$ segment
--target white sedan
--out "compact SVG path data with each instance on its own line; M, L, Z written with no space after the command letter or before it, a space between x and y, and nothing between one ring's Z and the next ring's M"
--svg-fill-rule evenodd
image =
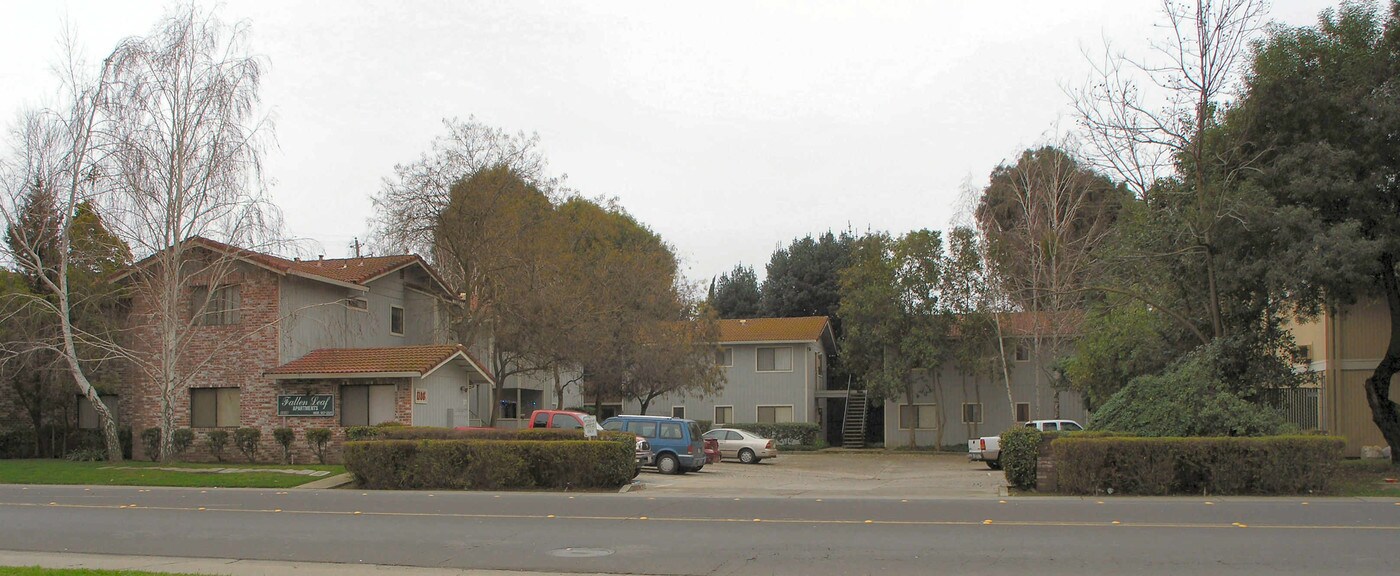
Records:
M754 464L764 459L778 457L778 451L773 440L761 437L751 432L743 430L726 428L717 428L705 433L704 438L717 440L722 458L736 458L747 464Z

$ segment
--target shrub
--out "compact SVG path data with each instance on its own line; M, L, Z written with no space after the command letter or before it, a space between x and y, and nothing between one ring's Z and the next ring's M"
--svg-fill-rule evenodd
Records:
M21 428L12 430L0 431L0 459L7 459L30 458L37 456L36 452L37 440L34 431L28 428Z
M133 432L130 426L123 426L118 429L118 438L124 459L131 459L133 452Z
M790 422L788 423L748 423L728 424L724 427L745 430L773 440L777 445L815 445L821 434L821 427L817 423L797 422Z
M187 428L180 428L172 432L171 444L172 456L178 458L192 446L194 439L194 435L193 431Z
M101 448L87 447L71 451L64 457L69 461L82 462L87 462L102 461L106 460L106 450Z
M259 442L261 437L261 433L260 429L249 427L243 427L235 430L234 435L234 442L236 447L245 457L249 463L255 462Z
M1004 470L1005 478L1010 485L1024 489L1034 488L1037 480L1037 460L1040 450L1041 432L1034 428L1016 427L1004 431L1000 437L1000 453L998 457L1000 465Z
M1062 437L1051 446L1061 491L1076 494L1112 493L1157 495L1174 494L1298 494L1325 491L1338 465L1345 444L1342 438L1318 436L1276 436L1249 438L1227 437L1162 438L1084 437Z
M280 427L273 430L273 438L278 443L282 450L282 462L286 464L291 464L291 446L294 440L294 431L290 428Z
M211 454L215 457L218 462L224 462L224 451L228 445L229 437L229 433L225 430L211 430L206 435L206 444Z
M355 441L370 440L378 438L383 428L371 426L354 426L346 429L345 433L347 441Z
M695 421L703 432L708 431L714 427L712 420L699 420L695 420Z
M154 462L160 459L161 437L161 430L157 427L142 429L141 437L146 455L148 459Z
M374 489L478 489L482 490L528 488L568 489L573 488L614 488L630 481L634 466L634 451L630 437L627 442L570 440L489 440L467 439L435 440L384 440L347 442L344 448L345 465L361 486Z
M461 439L488 440L522 440L545 441L580 440L586 439L581 429L533 428L515 429L470 429L462 430L440 427L397 427L377 430L371 439L392 440L438 440ZM599 434L600 439L634 443L635 434L602 430Z
M326 464L325 450L332 437L332 431L326 428L312 428L305 431L305 438L312 451L316 456L320 464Z

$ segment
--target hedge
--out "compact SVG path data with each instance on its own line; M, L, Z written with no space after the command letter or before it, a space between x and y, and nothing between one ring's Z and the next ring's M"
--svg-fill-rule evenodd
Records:
M549 440L491 440L469 439L434 440L383 440L346 442L343 453L345 468L354 475L360 486L373 489L473 489L482 490L536 488L554 489L615 488L629 482L634 470L634 448L629 434L627 442L553 439Z
M1181 494L1256 494L1263 495L1324 492L1341 459L1345 442L1342 438L1322 436L1273 436L1269 437L1193 437L1189 438L1061 437L1051 447L1060 491L1073 494L1102 493L1156 495Z
M1008 484L1023 489L1035 488L1037 478L1037 460L1042 439L1040 431L1034 428L1019 427L1006 430L1000 435L998 463L1003 469Z
M727 424L721 427L745 430L773 440L777 445L815 445L821 437L821 429L818 424L805 422L789 422L785 423L737 423Z
M529 428L519 429L459 429L439 427L404 427L355 427L347 430L347 440L353 441L374 440L516 440L549 441L581 440L585 439L582 429ZM625 442L631 447L635 440L635 435L630 433L600 430L599 439Z
M105 442L100 429L83 429L46 425L37 434L32 428L0 429L0 459L62 457L71 452L97 450L105 450ZM118 427L119 441L124 458L131 458L132 450L132 432L129 426Z

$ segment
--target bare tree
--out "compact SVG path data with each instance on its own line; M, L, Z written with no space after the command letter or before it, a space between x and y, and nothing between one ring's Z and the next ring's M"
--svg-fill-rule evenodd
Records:
M1162 178L1178 178L1190 187L1191 198L1182 225L1188 252L1201 260L1206 278L1204 303L1214 338L1226 335L1218 257L1218 229L1223 221L1240 218L1228 190L1252 163L1238 157L1239 144L1206 136L1219 124L1249 56L1250 44L1262 29L1266 5L1265 0L1198 0L1194 2L1163 1L1166 37L1153 45L1155 56L1149 60L1135 60L1106 47L1091 81L1070 93L1085 137L1099 165L1125 182L1139 198L1148 199Z

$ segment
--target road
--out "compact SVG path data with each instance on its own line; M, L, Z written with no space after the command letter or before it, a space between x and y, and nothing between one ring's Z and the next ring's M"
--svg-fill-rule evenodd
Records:
M512 570L662 574L928 574L1083 574L1098 573L1395 574L1400 567L1400 503L1389 500L1323 499L1075 499L1069 498L909 499L727 498L634 494L367 492L355 490L158 489L0 485L0 550L284 560Z

